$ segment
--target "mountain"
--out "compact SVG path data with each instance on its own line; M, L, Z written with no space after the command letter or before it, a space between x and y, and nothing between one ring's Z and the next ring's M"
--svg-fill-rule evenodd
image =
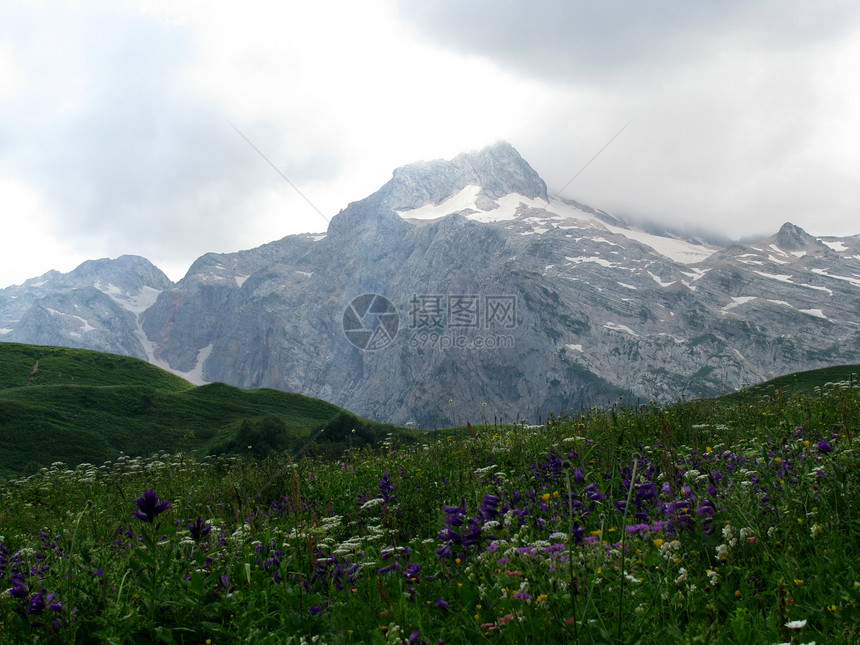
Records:
M115 260L104 259L85 262L67 274L51 271L39 277L28 280L22 285L0 290L0 341L78 347L126 355L145 359L149 356L147 340L140 330L137 316L154 303L159 294L172 285L166 275L144 258L133 256L123 256Z
M244 388L271 387L322 398L369 418L429 427L483 420L539 419L550 412L619 400L665 400L718 394L790 372L860 361L860 237L814 237L788 222L773 236L752 244L720 244L637 226L601 210L549 195L545 183L510 144L501 143L447 160L415 163L395 170L390 181L373 194L346 207L332 219L326 235L294 235L249 251L201 256L178 283L170 284L138 257L133 263L142 270L138 282L122 282L110 272L124 273L133 260L99 261L102 273L86 281L80 268L65 277L55 273L0 292L0 339L92 347L144 357L195 382L220 381Z

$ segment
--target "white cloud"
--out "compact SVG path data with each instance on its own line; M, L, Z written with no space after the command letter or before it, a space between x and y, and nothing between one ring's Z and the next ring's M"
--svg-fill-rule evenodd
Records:
M0 285L21 284L27 279L43 274L50 268L62 271L69 271L88 258L63 241L51 235L54 215L41 200L38 190L18 179L7 177L0 179L0 202L3 206L4 218L0 233ZM51 264L46 267L46 259Z
M560 188L629 120L631 126L563 193L602 209L689 226L717 228L733 236L772 232L787 219L817 234L858 234L856 222L860 93L854 80L860 61L860 25L852 7L835 1L788 7L774 0L732 0L716 5L672 1L577 3L543 0L528 3L374 1L298 3L142 0L33 3L12 1L0 28L0 176L25 205L40 204L41 227L20 232L40 241L54 238L84 257L144 254L175 279L202 253L252 247L295 232L324 230L326 223L230 126L232 121L328 218L382 186L395 167L421 159L447 158L504 138L514 144L554 190ZM54 256L44 255L34 275L56 267ZM13 270L0 263L0 283Z

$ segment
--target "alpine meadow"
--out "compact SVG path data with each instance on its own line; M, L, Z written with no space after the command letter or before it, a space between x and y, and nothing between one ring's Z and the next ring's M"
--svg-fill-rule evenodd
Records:
M0 400L5 477L0 484L0 643L352 643L469 643L473 642L690 643L855 643L860 635L860 596L857 445L860 428L859 367L797 374L722 398L568 411L537 425L478 423L434 432L382 427L352 416L349 431L327 443L325 414L344 415L315 401L263 404L277 393L221 391L198 404L234 412L231 422L207 433L193 403L196 388L141 361L77 350L5 345ZM126 408L149 398L154 416L169 423L174 441L166 451L144 442L147 414L137 411L140 427L131 433L112 432L120 412L62 457L34 450L16 462L8 460L10 442L45 431L62 447L64 429L47 424L53 410L67 420L105 414L119 397ZM303 411L303 427L278 424L277 410ZM239 438L270 442L265 451L233 440Z

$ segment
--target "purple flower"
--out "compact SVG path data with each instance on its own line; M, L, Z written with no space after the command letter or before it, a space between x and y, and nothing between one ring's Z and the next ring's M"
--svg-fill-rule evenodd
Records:
M406 580L410 582L416 581L421 570L423 565L419 563L409 563L403 571L403 575Z
M628 525L625 527L626 531L632 533L636 533L642 531L646 531L651 529L650 525L646 523L638 523L640 524Z
M490 494L485 494L482 501L481 513L486 519L491 520L498 514L498 507L499 499L497 496Z
M436 601L436 605L440 608L444 610L448 610L448 604L444 599L444 598L440 596Z
M139 510L132 513L133 516L145 522L152 523L157 515L171 508L169 504L166 500L160 500L153 489L148 490L144 490L142 497L136 500L137 505Z
M18 578L13 578L12 583L12 587L9 591L10 596L14 598L20 599L24 598L29 594L29 590L22 580Z
M45 589L41 589L30 597L28 607L26 611L27 615L38 615L42 613L46 605L44 597L46 591Z
M323 607L319 604L317 604L310 607L309 610L310 615L317 615L323 612Z
M196 520L187 525L193 540L198 541L207 535L208 535L211 530L211 526L207 525L204 520L198 516Z
M379 494L378 497L381 497L386 505L394 496L395 487L389 480L388 472L384 472L381 480L378 485Z
M824 439L823 438L817 442L816 446L819 452L823 454L827 454L833 450L833 446Z
M705 515L710 516L716 514L716 509L712 501L704 497L696 509L696 513L700 515Z

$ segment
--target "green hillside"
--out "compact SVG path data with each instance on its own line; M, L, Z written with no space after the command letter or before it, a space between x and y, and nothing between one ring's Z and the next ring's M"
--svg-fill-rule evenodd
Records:
M197 387L144 361L85 350L0 343L0 475L13 475L61 461L70 466L85 462L97 464L120 455L149 455L155 452L195 451L199 454L215 452L261 455L273 450L307 448L330 453L375 442L394 427L367 421L326 402L304 396L267 389L246 391L219 383Z
M767 395L801 395L815 394L818 388L823 388L829 384L844 383L855 385L860 381L860 365L840 365L784 375L719 398L723 400L734 400Z
M183 391L194 387L191 383L171 373L156 367L140 359L79 349L49 346L40 346L12 343L0 343L0 390L17 387L47 385L137 385L165 391Z

